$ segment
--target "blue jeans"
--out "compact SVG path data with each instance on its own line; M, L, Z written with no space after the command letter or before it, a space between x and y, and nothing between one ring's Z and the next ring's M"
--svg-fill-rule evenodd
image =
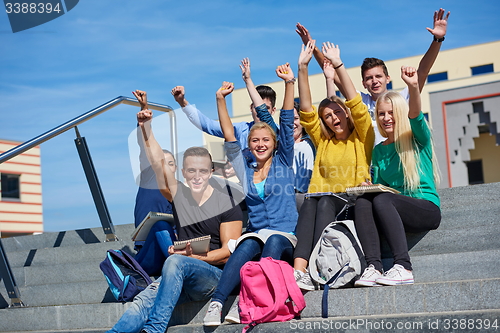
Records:
M150 333L164 333L168 325L175 306L190 301L200 301L209 299L216 287L222 274L222 270L203 261L196 259L180 255L171 255L165 262L163 268L161 277L148 286L147 288L135 297L132 305L108 333L133 333L138 332L142 329Z
M149 276L159 276L163 265L167 257L169 256L168 251L169 246L173 244L173 240L176 239L173 227L167 221L157 221L152 227L144 244L139 252L135 257L136 260Z
M263 257L270 257L277 260L283 260L288 262L292 262L293 251L293 247L289 240L284 236L275 234L270 236L264 245L259 241L254 238L248 238L243 241L230 256L225 266L219 283L211 301L217 301L224 304L230 294L240 283L240 269L245 263L251 260L257 260Z

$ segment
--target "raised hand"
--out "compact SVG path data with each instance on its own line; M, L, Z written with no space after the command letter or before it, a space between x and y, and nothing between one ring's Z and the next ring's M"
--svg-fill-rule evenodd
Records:
M299 62L298 60L299 65L308 65L313 55L314 50L315 46L315 40L311 40L313 41L308 41L306 45L302 45L301 50L301 52L299 56Z
M152 118L152 111L151 111L148 109L143 109L137 113L137 121L140 127L141 126L145 124L146 122L151 120Z
M296 26L296 31L302 40L304 45L308 44L306 43L313 40L309 32L304 26L299 23L297 23Z
M142 110L148 109L147 102L147 93L144 91L138 90L136 90L132 92L140 104Z
M414 86L418 87L418 78L417 71L414 67L406 66L402 66L401 69L401 76L403 80L409 87Z
M324 75L327 80L334 80L335 76L335 70L333 65L330 60L329 61L326 57L323 64L323 71Z
M183 106L185 99L185 88L182 86L175 86L171 91L172 96L173 96L177 103Z
M291 68L289 63L286 63L286 64L278 66L276 69L276 72L277 76L285 81L288 81L293 79L294 78L294 74Z
M445 10L441 8L439 10L434 12L433 23L433 29L431 29L427 27L426 29L432 34L433 34L436 39L440 39L446 35L448 18L450 14L449 10L445 17Z
M228 82L224 81L219 89L217 90L216 95L224 98L228 95L231 94L234 89L234 85L232 82Z
M340 57L340 50L338 46L330 42L324 42L322 48L322 52L325 57L331 62L334 67L334 68L339 66L343 63Z
M242 77L245 82L251 78L250 71L250 62L249 58L245 58L241 61L241 65L239 66L242 72Z

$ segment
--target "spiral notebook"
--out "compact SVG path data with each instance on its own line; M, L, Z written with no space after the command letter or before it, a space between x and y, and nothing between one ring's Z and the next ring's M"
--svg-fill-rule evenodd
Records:
M149 212L147 216L143 220L136 228L132 234L131 237L133 241L145 241L147 237L152 226L158 221L163 220L168 222L174 226L174 218L172 214L156 212Z
M379 184L375 184L371 185L367 185L352 187L346 188L346 193L349 195L361 195L365 193L370 193L387 192L396 194L400 194L400 191L394 189L390 187Z
M199 237L181 241L174 241L174 250L182 250L186 247L187 243L190 243L194 254L203 254L208 252L210 248L210 242L211 238L210 234L205 236Z

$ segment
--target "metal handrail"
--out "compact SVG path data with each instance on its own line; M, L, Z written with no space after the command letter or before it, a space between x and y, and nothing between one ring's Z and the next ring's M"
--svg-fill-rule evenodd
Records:
M96 108L85 113L38 136L15 147L1 154L0 155L0 164L54 137L59 135L76 126L83 123L92 118L122 103L135 106L140 106L137 100L133 98L122 96L116 98L107 102ZM170 115L171 150L176 157L177 155L176 120L174 110L169 106L157 103L147 102L150 109L166 112Z
M52 129L1 154L0 155L0 164L40 144L73 128L77 129L77 126L98 115L122 103L135 106L140 106L137 100L129 97L120 96L71 120ZM99 200L94 199L106 237L107 241L118 240L114 234L114 228L109 216L99 183L84 139L79 135L77 130L77 146L91 191L93 196L97 196ZM21 300L18 288L0 238L0 279L4 280L5 287L11 300L11 307L25 306ZM177 153L176 120L174 111L170 106L149 102L148 105L150 109L166 112L170 115L171 139L171 151L175 157ZM81 147L82 143L84 147L82 158ZM89 169L90 176L86 173Z

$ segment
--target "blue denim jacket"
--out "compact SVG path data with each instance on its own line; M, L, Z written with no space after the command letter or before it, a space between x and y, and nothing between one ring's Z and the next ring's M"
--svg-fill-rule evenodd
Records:
M296 208L294 184L294 173L292 168L294 155L293 122L294 114L293 110L281 110L280 115L280 130L278 133L278 148L275 153L266 179L265 189L265 198L261 199L258 195L253 180L254 168L243 158L240 147L237 142L226 142L225 147L227 155L232 164L237 175L244 187L249 217L248 231L257 231L264 228L286 232L294 232L296 226L298 215Z

